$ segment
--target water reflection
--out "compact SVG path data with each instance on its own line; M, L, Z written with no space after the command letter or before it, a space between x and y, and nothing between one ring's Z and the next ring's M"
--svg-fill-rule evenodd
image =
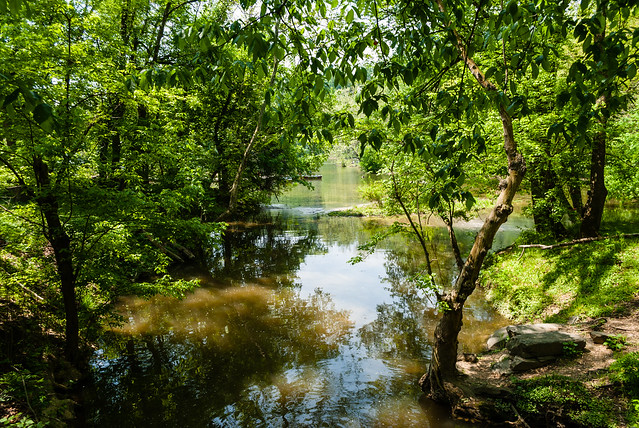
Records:
M253 282L266 282L271 285L286 286L293 286L289 274L297 270L308 254L320 254L326 252L326 247L319 234L317 228L308 223L301 225L287 218L262 216L259 222L248 224L232 224L224 235L222 244L212 255L210 262L212 277L228 285L240 285Z
M311 216L305 209L276 207L254 222L231 225L222 244L213 251L208 272L183 271L182 275L202 277L205 285L181 301L160 297L148 300L130 298L123 301L120 310L128 322L105 336L93 362L93 384L86 396L89 424L98 426L265 427L307 426L318 427L450 427L463 425L448 418L446 411L422 399L417 380L425 370L430 354L430 339L438 316L432 297L411 285L410 278L424 268L419 245L401 234L385 241L379 250L354 267L346 262L357 254L357 247L385 226L371 220L321 216L320 211L353 203L354 188L359 181L359 171L347 168L338 170L347 186L337 183L331 191L339 196L332 200L328 192L320 192L321 200L304 201L302 191L292 197L291 205L313 208ZM460 341L464 351L477 351L490 332L502 324L480 298L470 300ZM452 281L453 256L448 253L446 231L432 228L432 248L437 260L437 271L443 281ZM324 169L321 187L328 190L333 179ZM460 243L467 248L469 239Z
M117 426L205 426L229 412L229 406L238 405L232 411L241 413L247 387L255 383L270 383L273 377L292 366L297 367L323 359L336 357L339 347L348 341L352 325L346 312L335 310L329 297L319 291L308 299L299 299L293 291L277 291L259 285L224 289L200 289L181 301L165 298L155 298L148 301L128 299L121 308L129 321L105 338L105 345L94 359L96 387L91 398L95 413L93 421L96 425ZM252 419L260 416L252 413Z

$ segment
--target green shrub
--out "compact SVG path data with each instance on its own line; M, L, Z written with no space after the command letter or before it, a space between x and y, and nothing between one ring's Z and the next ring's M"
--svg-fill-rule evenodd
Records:
M623 350L627 345L627 338L622 335L609 336L604 342L604 346L605 345L611 350L617 352Z
M565 342L563 345L563 356L569 358L574 358L578 357L582 355L584 351L579 346L576 342Z
M612 381L621 384L625 391L633 398L639 398L639 352L632 352L622 356L613 363L609 369L609 376Z

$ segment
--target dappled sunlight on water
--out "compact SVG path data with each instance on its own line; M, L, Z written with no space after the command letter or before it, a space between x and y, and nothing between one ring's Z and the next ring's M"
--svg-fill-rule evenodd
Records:
M355 168L324 169L325 180L317 184L319 194L296 188L289 201L294 208L289 210L285 196L262 217L248 223L233 223L221 241L212 249L207 272L192 266L182 266L176 275L183 278L199 278L203 286L181 300L160 296L150 299L124 298L118 309L127 322L105 334L92 362L93 383L86 393L88 423L97 426L140 427L262 426L267 427L462 427L460 422L451 420L445 410L424 399L416 382L426 369L431 351L432 332L440 315L430 292L416 288L411 278L423 271L423 255L417 243L399 234L382 242L377 251L354 266L347 262L359 253L357 247L387 226L367 219L320 216L326 209L352 204L360 173ZM467 303L459 349L467 353L481 350L488 335L505 321L494 314L478 292ZM447 248L447 231L433 227L430 242L438 280L447 285L454 280L454 260ZM468 247L473 233L470 227L459 240L463 252ZM500 242L511 243L518 229L514 228L503 235ZM339 197L331 199L332 192L339 192Z

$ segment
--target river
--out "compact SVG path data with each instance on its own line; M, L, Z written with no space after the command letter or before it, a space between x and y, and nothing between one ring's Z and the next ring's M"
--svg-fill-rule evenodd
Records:
M357 168L344 168L328 164L320 172L324 178L311 190L298 186L276 200L255 221L231 225L222 242L212 249L208 269L184 266L179 275L202 280L202 286L181 300L164 297L123 299L118 309L126 322L104 334L92 360L92 381L85 394L87 422L92 426L145 427L457 427L468 425L449 419L445 410L425 399L416 382L426 370L430 354L430 339L438 316L432 295L411 285L409 279L419 271L424 259L418 244L399 234L381 243L378 250L353 266L348 261L358 254L358 246L387 226L377 221L364 218L326 216L327 211L363 203L356 192L362 175ZM464 352L479 352L490 333L507 322L497 315L477 292L468 302L459 345ZM451 281L452 257L447 250L446 231L433 227L435 270L443 281ZM522 227L530 227L530 220L516 215L504 225L496 238L495 249L512 243ZM462 250L468 247L481 220L459 226Z

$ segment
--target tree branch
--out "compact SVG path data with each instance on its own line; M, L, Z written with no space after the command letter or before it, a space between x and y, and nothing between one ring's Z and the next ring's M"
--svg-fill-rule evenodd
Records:
M580 244L587 243L609 239L630 238L639 238L639 233L634 233L632 234L624 234L609 236L603 236L582 238L556 244L549 245L541 244L535 244L519 245L518 247L523 249L530 248L537 248L545 250L551 249L571 246Z

